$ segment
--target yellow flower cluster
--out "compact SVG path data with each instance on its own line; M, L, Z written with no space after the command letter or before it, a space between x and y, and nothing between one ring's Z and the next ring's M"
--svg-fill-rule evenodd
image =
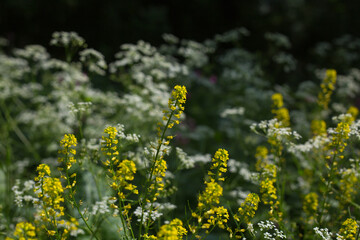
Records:
M76 218L72 217L71 216L70 221L65 221L64 225L65 225L64 233L63 235L63 239L66 239L66 236L71 235L71 232L75 232L78 231L79 227L79 223Z
M339 231L339 235L344 239L349 240L355 240L355 238L357 231L358 226L355 220L350 218L346 219Z
M262 146L258 146L256 149L255 157L257 161L255 165L255 167L257 171L261 171L268 163L267 160L269 152L267 148L268 147Z
M217 226L223 229L226 228L226 224L229 217L228 210L222 206L217 206L220 202L220 198L223 194L223 189L218 181L224 181L223 173L227 172L227 162L229 158L228 152L224 149L218 149L213 158L212 161L211 171L208 172L209 179L205 181L205 190L198 195L198 201L197 212L192 212L192 217L197 218L198 226L190 226L191 232L195 234L200 228L205 229L207 233L213 227ZM199 234L195 237L200 238Z
M330 148L333 148L333 151L329 154L333 155L338 154L344 152L345 148L347 145L346 140L349 138L350 128L349 124L344 122L339 122L335 131L335 132L332 137L332 140L330 144ZM345 156L341 155L338 157L342 159ZM327 157L330 158L330 156Z
M74 156L75 156L76 152L75 148L77 144L77 140L76 137L72 134L65 134L63 138L60 142L60 146L63 148L57 152L62 155L62 156L58 158L58 161L59 163L64 162L66 166L66 170L69 170L74 163L76 163L76 160ZM60 168L58 169L61 171L64 169Z
M258 210L258 205L260 201L260 199L258 195L254 193L250 193L246 198L244 202L243 202L238 210L238 213L234 214L233 216L236 222L236 226L235 230L232 230L229 226L226 230L230 233L230 237L232 240L235 236L236 239L240 239L243 237L243 233L247 230L242 228L241 227L241 223L244 223L248 225L248 226L251 225L251 220L255 215L257 208Z
M260 188L261 198L262 202L266 205L270 205L270 209L269 213L271 217L270 220L275 220L276 217L278 219L276 220L281 220L281 212L277 212L280 203L279 203L277 195L277 190L275 186L276 182L277 170L275 165L273 164L267 164L264 169L262 173L260 184ZM277 211L276 216L274 211Z
M125 159L120 162L118 158L119 153L118 148L118 139L116 138L117 132L117 128L109 126L103 132L109 136L102 136L102 140L103 140L101 149L106 157L106 159L103 163L107 168L109 175L110 173L111 181L110 186L117 192L119 199L125 199L126 197L123 191L125 189L131 192L131 193L138 194L137 187L129 182L133 180L137 169L134 161Z
M15 238L12 238L8 237L4 240L13 240L17 239L22 240L37 240L36 236L35 225L34 227L31 223L25 222L19 222L18 224L17 222L15 229L14 234L13 234Z
M60 147L62 147L62 149L58 151L60 155L57 162L62 163L62 161L65 165L65 170L66 175L61 177L66 180L67 180L68 185L67 183L66 189L70 189L70 196L74 194L74 193L73 189L76 183L76 173L74 173L70 175L68 171L70 170L70 169L76 162L75 156L76 152L75 148L77 145L77 141L76 137L72 134L65 134L63 138L60 142ZM59 167L58 170L63 172L64 168L60 167Z
M351 106L347 111L347 113L351 115L351 119L349 120L349 124L352 124L355 120L357 117L359 113L358 107L357 109L355 106Z
M168 127L166 128L172 128L175 124L179 124L179 121L180 117L184 110L184 105L186 101L186 97L187 91L185 86L182 86L176 85L173 90L171 94L171 97L168 102L168 106L169 110L165 110L163 111L165 115L163 116L163 120L167 122L166 126ZM160 137L162 136L162 132L160 127L164 124L158 122L158 136ZM177 119L176 120L172 120L172 116L173 116ZM171 137L167 139L171 139Z
M128 183L128 181L132 181L134 179L134 175L136 172L136 167L134 162L130 160L124 160L118 164L115 176L112 177L113 182L111 186L115 190L119 190L118 195L120 199L125 199L125 196L121 189L125 189L135 194L139 194L136 186L132 184Z
M198 200L198 207L199 209L203 209L211 207L216 204L219 204L220 200L219 201L220 198L223 194L223 190L222 186L213 179L211 179L210 182L206 181L205 184L206 186L204 191L199 195Z
M311 220L315 219L317 213L319 201L319 198L317 194L318 193L312 192L306 195L305 196L303 202L303 209L309 220Z
M157 200L157 198L164 189L165 185L164 186L163 178L164 178L166 173L167 167L166 161L161 157L157 162L156 160L155 167L153 173L153 177L155 180L155 182L151 183L149 189L152 194L152 196L151 197L153 202ZM148 198L147 201L149 201Z
M64 201L63 194L64 190L61 184L60 179L51 177L50 174L51 174L49 166L45 164L40 164L37 168L38 175L39 176L35 177L36 184L34 189L38 196L40 200L42 209L40 213L40 217L45 224L50 223L56 230L49 230L44 224L43 228L48 229L47 233L52 236L56 234L58 226L58 224L64 223L64 220L59 220L60 217L64 215L64 207L60 204Z
M311 130L314 136L325 135L327 134L326 122L322 120L313 120L311 123Z
M260 200L259 196L255 193L250 193L245 200L241 205L238 211L241 217L241 219L236 215L234 216L237 221L241 221L247 223L245 224L249 224L251 219L255 216L255 213L258 208L258 203L259 205Z
M39 176L35 177L35 181L40 181L40 179L43 179L46 175L50 176L51 172L50 167L46 164L40 164L37 168L38 175Z
M262 200L264 204L269 205L274 205L277 200L276 187L275 189L274 183L277 181L274 179L266 178L260 182L260 191L262 195Z
M172 98L170 98L169 103L169 108L173 110L176 110L172 108L175 106L173 105L178 105L181 110L184 110L183 103L184 105L186 101L186 97L187 91L185 86L181 86L177 85L174 88L173 92L172 90Z
M207 219L207 222L202 225L202 228L205 229L209 229L213 226L217 226L222 229L225 229L225 226L228 221L229 217L228 210L222 206L218 206L220 207L216 207L212 208L204 213L204 218Z
M290 126L290 117L289 112L287 108L283 107L283 97L280 93L276 93L272 95L272 99L273 103L272 112L275 116L276 119L281 122L284 127L286 127Z
M218 149L214 156L214 158L212 158L212 163L213 163L210 169L213 170L215 170L215 172L213 172L209 171L208 174L211 179L215 174L215 179L220 180L218 181L223 181L225 180L223 176L222 178L223 173L226 173L227 169L227 163L229 159L229 155L227 150L223 149Z
M350 170L346 170L341 173L341 179L339 185L339 189L341 193L342 194L337 196L337 197L340 201L341 205L344 205L349 202L352 201L354 196L356 195L358 187L358 179L355 172Z
M168 224L163 225L161 226L156 238L153 239L164 240L179 240L183 239L183 235L187 235L187 231L183 226L182 220L175 218Z
M328 110L328 103L329 105L331 95L335 88L335 86L337 75L336 71L331 69L327 69L329 70L326 70L326 75L323 81L320 86L321 86L321 91L318 96L318 102L319 106L326 110L327 108Z
M222 186L216 181L224 181L223 173L227 173L227 163L229 159L229 155L227 150L223 149L218 149L214 156L212 159L212 166L209 168L214 171L208 171L209 180L205 181L206 186L204 192L201 193L198 198L198 208L201 210L205 208L211 208L214 204L218 204L220 196L222 196L223 190Z
M118 164L118 160L117 158L119 154L117 144L118 144L118 140L116 137L117 133L117 129L114 127L108 126L104 131L104 133L108 134L108 136L102 136L102 143L101 151L105 154L107 158L105 162L103 164L107 167Z

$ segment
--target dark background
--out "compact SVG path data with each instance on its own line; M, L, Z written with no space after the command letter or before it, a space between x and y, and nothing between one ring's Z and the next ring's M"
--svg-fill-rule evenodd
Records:
M8 39L12 47L22 47L28 44L40 44L47 47L53 31L75 31L85 38L89 46L102 52L107 58L112 57L120 45L142 39L158 46L162 41L161 37L162 33L171 33L179 37L201 41L237 27L244 27L251 31L251 36L246 44L249 49L261 49L263 45L263 34L269 31L282 33L288 36L293 44L292 52L297 59L302 59L306 58L308 50L321 41L328 41L345 34L359 36L360 32L360 0L330 0L326 1L314 0L309 1L301 0L194 0L190 1L178 0L151 1L131 0L105 0L99 1L89 0L0 0L0 35Z

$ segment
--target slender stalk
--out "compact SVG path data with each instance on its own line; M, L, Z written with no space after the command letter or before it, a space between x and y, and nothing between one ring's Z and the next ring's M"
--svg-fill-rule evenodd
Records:
M40 157L30 142L17 125L16 122L11 116L8 110L5 106L3 101L2 100L0 106L3 112L4 112L5 118L9 125L13 129L15 133L28 150L32 153L34 158L38 161L40 160Z
M74 196L74 193L73 188L70 182L69 177L68 170L66 170L66 175L68 186L70 186L70 196L72 200L72 201L76 208L80 216L84 222L88 229L92 235L94 237L98 240L99 240L95 234L92 229L87 222L80 209Z
M74 196L74 192L72 184L70 182L70 178L67 166L65 165L65 171L66 175L67 183L70 189L70 196L72 200L72 201L76 208L80 216L84 222L89 231L92 235L93 236L98 240L99 240L95 234L94 233L92 229L87 222L80 209ZM68 162L68 154L66 154L65 157L66 157L65 162L66 163ZM66 151L67 152L69 152L67 148Z
M330 192L331 188L331 184L333 176L334 166L334 162L336 158L337 154L334 154L330 164L331 164L330 168L330 172L329 179L327 179L326 187L322 202L321 206L321 210L319 215L318 218L318 222L321 227L322 219L325 209L327 200L328 200L328 193Z
M148 189L152 180L153 175L156 165L158 156L159 156L160 151L166 131L171 121L171 119L174 114L175 110L173 111L171 111L170 115L164 128L161 135L156 152L153 162L150 169L150 175L148 179L146 179L145 190L145 194L143 198L143 201L141 201L141 204L146 201L147 197L148 197L148 193L147 189ZM141 239L142 233L142 227L144 219L144 211L145 205L143 206L141 206L141 220L139 230L139 235ZM148 230L148 226L146 226L146 233ZM152 206L153 202L151 202L151 206L150 209L152 209ZM149 219L151 218L151 214L149 214ZM177 102L177 100L175 103L176 106Z

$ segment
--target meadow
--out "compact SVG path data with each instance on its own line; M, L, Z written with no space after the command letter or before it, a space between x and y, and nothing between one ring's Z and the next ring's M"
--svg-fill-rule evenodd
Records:
M49 44L54 56L42 45L30 45L23 48L10 48L6 39L0 39L0 238L8 240L63 239L94 239L98 240L127 239L269 239L316 239L359 240L360 198L359 192L360 178L360 121L357 117L360 92L360 71L355 63L360 60L360 40L349 36L318 44L313 53L315 61L304 66L290 54L291 41L280 33L266 33L263 37L268 47L255 51L247 49L242 43L251 33L246 28L238 28L201 42L179 38L170 34L163 34L164 43L157 47L141 40L134 44L123 44L109 63L100 52L88 46L85 39L74 32L54 32ZM331 67L323 66L324 59L334 59Z

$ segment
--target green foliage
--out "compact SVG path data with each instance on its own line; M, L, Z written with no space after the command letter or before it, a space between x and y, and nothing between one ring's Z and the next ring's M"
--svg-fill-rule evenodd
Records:
M269 43L269 50L254 53L242 47L242 39L250 35L246 29L240 28L214 37L202 43L190 40L181 40L172 35L164 35L165 44L157 48L143 41L122 45L113 62L107 64L102 54L93 49L88 49L84 39L75 33L56 32L50 44L64 49L64 60L53 58L44 47L37 45L12 50L10 55L0 51L0 154L1 160L0 183L0 234L8 239L206 239L333 239L358 239L359 199L359 130L358 109L353 105L360 90L360 70L352 68L340 74L332 69L312 69L314 80L301 82L296 88L271 84L279 71L288 77L298 72L296 61L287 51L292 45L285 35L274 33L265 34L265 38Z

